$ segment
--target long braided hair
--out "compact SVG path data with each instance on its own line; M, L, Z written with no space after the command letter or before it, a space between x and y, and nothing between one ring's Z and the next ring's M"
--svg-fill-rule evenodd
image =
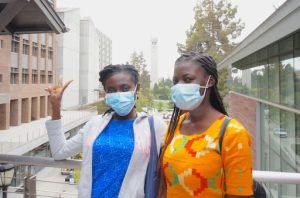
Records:
M175 62L175 66L176 66L184 62L191 62L195 63L204 68L207 73L215 78L215 84L211 87L210 96L210 104L218 111L223 114L228 115L226 111L220 95L217 87L218 79L217 65L214 59L210 56L206 54L194 52L190 52L181 55ZM166 183L164 174L163 169L164 169L163 158L165 152L168 146L171 142L174 136L174 133L178 123L180 116L184 113L174 105L174 107L168 130L166 135L165 144L160 154L158 168L160 177L159 192L159 197L165 197L166 189Z
M118 73L125 72L129 74L136 86L139 82L139 74L137 70L133 65L125 64L126 65L120 64L116 64L118 65L109 65L104 67L99 73L99 80L102 84L105 90L106 84L106 80L112 76L113 75ZM103 114L104 115L113 111L112 107Z

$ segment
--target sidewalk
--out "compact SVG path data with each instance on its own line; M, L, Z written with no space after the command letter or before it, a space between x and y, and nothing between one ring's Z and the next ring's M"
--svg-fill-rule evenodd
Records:
M0 154L10 154L21 155L35 148L44 143L48 142L48 138L47 133L45 126L45 121L50 119L49 115L48 117L37 120L29 123L25 123L15 127L11 127L7 130L0 130ZM62 114L63 129L64 133L86 122L94 115L96 115L96 112L84 111L63 111Z

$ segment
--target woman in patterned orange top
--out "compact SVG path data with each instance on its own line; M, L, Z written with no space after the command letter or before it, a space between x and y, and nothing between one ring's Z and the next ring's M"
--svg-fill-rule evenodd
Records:
M217 88L218 76L216 63L211 56L200 53L190 53L182 55L176 60L173 79L174 86L172 88L172 99L175 105L161 158L161 167L162 175L160 187L160 197L193 197L222 198L251 197L253 193L252 187L253 183L252 178L252 172L251 139L245 128L236 119L231 119L226 129L221 150L219 146L219 134L220 128L227 113L224 107Z

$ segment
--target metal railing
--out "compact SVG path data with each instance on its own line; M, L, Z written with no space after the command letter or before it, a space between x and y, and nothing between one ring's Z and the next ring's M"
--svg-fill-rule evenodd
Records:
M31 167L32 166L46 167L63 168L68 168L77 169L81 167L81 160L68 160L70 159L62 160L54 160L53 158L45 157L24 156L12 155L0 154L0 163L8 163L18 165L23 165ZM265 183L284 184L300 184L300 173L279 172L265 171L261 171L253 170L253 176L255 180L261 182ZM26 186L26 183L23 189L24 193L24 197L31 197L30 193L34 193L31 195L35 195L41 197L59 197L63 196L72 197L77 197L74 193L67 192L53 191L47 191L47 189L42 189L36 190L36 187L33 187L35 192L30 192L31 186ZM34 183L39 182L60 183L60 182L37 180L39 179L34 178L33 181ZM25 196L27 192L30 196ZM42 195L42 193L46 193L46 195ZM57 196L50 195L51 193ZM16 188L15 186L11 189ZM268 196L271 197L273 196Z
M0 163L9 163L17 165L21 165L38 166L46 167L69 168L80 168L81 166L81 160L54 160L53 158L41 157L24 156L10 155L0 154ZM277 183L286 184L300 184L300 173L278 172L253 170L253 176L255 180L263 182Z

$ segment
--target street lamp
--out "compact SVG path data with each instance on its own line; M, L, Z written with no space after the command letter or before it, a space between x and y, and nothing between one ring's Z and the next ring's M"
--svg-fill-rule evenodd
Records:
M0 163L0 187L2 188L3 196L1 197L6 198L7 198L7 190L11 183L13 178L14 172L14 165L12 164L8 164Z

